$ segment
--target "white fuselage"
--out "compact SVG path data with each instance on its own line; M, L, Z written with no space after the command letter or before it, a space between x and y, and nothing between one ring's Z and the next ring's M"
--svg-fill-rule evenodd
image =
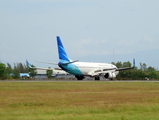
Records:
M62 65L61 69L62 67L62 69L65 68L65 70L71 74L78 75L91 76L95 76L103 74L110 72L112 73L113 72L116 76L118 73L119 72L115 70L118 68L114 65L106 63L101 63L85 62L76 62L72 63L68 65Z

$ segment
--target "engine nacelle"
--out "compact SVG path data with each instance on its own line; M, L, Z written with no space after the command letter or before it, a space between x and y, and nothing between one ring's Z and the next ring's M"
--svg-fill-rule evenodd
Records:
M112 79L116 77L116 75L113 71L112 73L110 72L108 73L107 73L103 76L107 79Z

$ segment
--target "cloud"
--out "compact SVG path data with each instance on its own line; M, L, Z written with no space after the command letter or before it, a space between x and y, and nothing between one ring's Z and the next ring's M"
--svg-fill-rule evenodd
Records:
M76 58L90 55L101 55L110 54L111 51L111 54L113 49L110 50L107 48L108 42L107 40L97 40L90 38L86 38L82 39L84 38L77 40L67 44L64 44L65 47L66 45L66 53L67 51L69 55Z
M81 39L81 41L80 41L82 45L89 45L87 44L92 45L102 44L107 42L107 40L94 40L90 38L86 38L88 39Z
M154 43L156 41L154 39L148 36L146 36L146 38L145 36L143 40L147 42Z
M58 60L57 55L56 36L59 35L60 36L68 54L72 59L77 59L81 56L101 55L102 56L112 54L114 49L116 55L117 54L131 53L139 51L158 49L159 40L158 31L159 31L158 16L158 10L159 12L158 2L152 1L129 1L123 0L114 2L106 0L107 1L83 0L79 1L69 0L14 0L5 1L7 0L2 0L0 3L0 10L1 20L0 24L1 28L0 33L0 42L5 44L0 48L2 56L2 52L6 51L6 55L8 60L15 61L20 61L27 58L33 60L49 60L51 61ZM19 57L13 57L15 56L21 56ZM137 11L130 11L135 10Z

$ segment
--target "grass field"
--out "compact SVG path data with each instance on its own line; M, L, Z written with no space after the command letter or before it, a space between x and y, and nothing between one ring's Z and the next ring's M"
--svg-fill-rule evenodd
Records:
M75 120L85 120L83 119L90 120L159 120L159 83L151 82L98 82L93 82L0 82L0 119L3 120Z

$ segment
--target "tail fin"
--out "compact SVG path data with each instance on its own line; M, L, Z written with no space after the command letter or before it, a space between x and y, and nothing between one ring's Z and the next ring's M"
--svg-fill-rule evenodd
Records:
M26 63L29 68L33 68L30 64L26 58Z
M70 62L70 60L67 55L64 48L59 36L57 36L57 42L58 50L59 58L60 62L65 63L66 62Z

